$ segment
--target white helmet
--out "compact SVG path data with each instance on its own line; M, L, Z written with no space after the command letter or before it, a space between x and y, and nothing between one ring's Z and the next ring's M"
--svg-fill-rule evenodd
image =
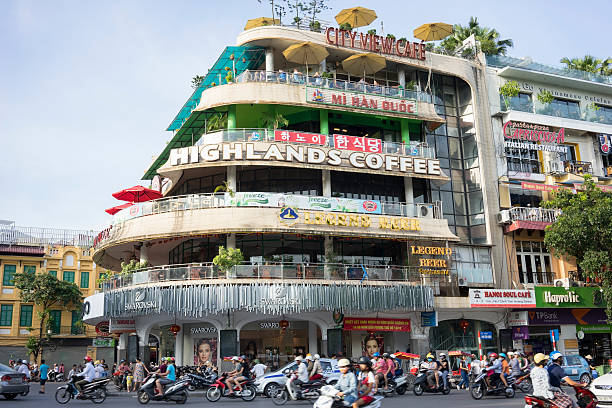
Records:
M307 355L305 359L309 361L312 361L313 359L314 358L310 355Z
M22 359L22 363L27 365L28 363L28 361L24 359L23 361Z
M344 358L338 361L338 367L350 367L351 364L349 360Z
M295 361L300 362L304 359L303 358L302 356L297 356L295 359Z
M396 355L395 354L391 354L390 357L394 359L396 358Z
M320 359L320 355L319 354L315 354L314 357L314 359Z

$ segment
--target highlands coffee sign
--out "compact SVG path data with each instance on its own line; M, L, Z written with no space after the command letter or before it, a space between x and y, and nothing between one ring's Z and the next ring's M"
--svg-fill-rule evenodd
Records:
M351 30L345 30L340 28L328 27L325 33L327 44L346 47L361 50L367 52L379 53L421 60L425 60L426 54L425 44L423 42L419 43L400 39L399 41L392 37L385 37L374 34L366 34Z
M551 131L549 127L545 126L520 122L507 121L503 127L503 132L505 140L505 147L510 148L515 148L563 153L567 152L567 147L562 145L564 143L565 131L563 127L557 132Z
M199 163L209 163L225 161L248 161L281 162L289 163L296 162L312 165L319 165L337 167L350 167L355 169L378 170L394 173L418 174L445 177L440 168L440 160L405 156L401 155L371 153L355 151L350 153L336 149L325 149L321 147L284 144L280 145L272 143L262 148L253 143L245 142L237 142L235 143L223 143L174 149L170 150L169 166L175 166Z

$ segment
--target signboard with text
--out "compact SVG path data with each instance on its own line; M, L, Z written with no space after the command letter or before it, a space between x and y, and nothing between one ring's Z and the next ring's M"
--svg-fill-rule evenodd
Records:
M427 312L421 312L421 326L424 327L437 327L438 325L437 312L435 311L431 311Z
M413 99L388 97L372 93L353 92L346 90L337 90L325 88L307 87L306 101L310 103L339 106L374 111L378 111L408 115L417 115L417 101Z
M536 307L535 295L533 290L501 289L469 289L470 306L473 307L499 308L514 307L529 308Z
M374 138L351 136L349 135L333 134L334 148L344 150L358 151L362 151L370 153L382 153L382 140Z
M296 143L302 143L322 145L326 145L327 140L327 136L322 134L305 133L292 131L282 130L274 130L274 141L280 141Z
M491 340L493 339L493 335L491 331L481 331L480 334L480 338L483 340Z
M605 302L600 288L596 287L575 287L567 289L563 287L551 287L537 286L535 289L537 307L542 308L601 308L605 307Z
M411 332L411 326L410 319L397 319L375 318L367 318L345 317L344 322L344 330L369 331L382 331L405 332Z
M529 325L540 325L542 326L547 325L578 324L576 325L607 324L607 317L604 309L599 308L595 309L586 308L578 309L569 309L560 308L556 309L537 309L528 311Z

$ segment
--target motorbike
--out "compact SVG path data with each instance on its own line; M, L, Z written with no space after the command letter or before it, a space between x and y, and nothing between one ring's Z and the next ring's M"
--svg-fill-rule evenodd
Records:
M485 396L492 395L503 395L507 398L514 398L515 394L515 389L514 378L510 376L506 379L508 384L506 387L500 378L491 390L489 388L486 381L487 375L488 377L487 371L483 371L480 375L477 376L470 388L471 397L477 400L481 399Z
M313 408L346 408L351 406L351 404L345 403L341 397L337 397L338 390L334 387L330 385L324 385L320 390L320 395L318 399L314 402ZM365 407L370 408L381 408L381 403L384 397L380 396L375 396L373 401Z
M257 390L253 384L253 380L246 380L241 383L242 391L236 386L232 389L233 393L230 394L225 381L227 378L227 373L224 373L216 379L212 385L210 385L205 395L208 401L212 402L216 402L223 396L231 398L241 398L245 401L251 401L256 398Z
M96 404L101 404L106 400L107 394L106 386L111 380L107 378L103 378L97 379L83 386L83 397L78 396L79 392L74 383L83 379L81 376L73 376L67 384L59 387L56 391L55 396L56 401L60 404L67 404L70 400L75 398L89 400Z
M423 395L424 392L429 393L436 393L440 392L444 395L450 394L450 387L444 385L444 383L441 372L439 380L440 386L438 387L430 387L427 380L427 370L421 369L413 384L413 391L414 395L419 396Z
M201 389L206 390L215 383L217 376L215 373L211 373L207 372L203 373L195 372L197 373L188 373L182 377L189 380L188 390L192 392L197 389Z
M576 395L577 403L580 408L596 408L598 401L596 397L588 388L578 387L573 387ZM525 404L524 408L560 408L553 402L544 398L531 395L525 395Z
M189 380L185 379L169 384L163 386L163 394L160 396L156 396L156 380L161 377L154 373L151 373L145 378L143 383L137 392L138 401L142 404L146 404L150 401L172 401L178 404L185 404L188 398L187 390L186 390L189 384Z
M282 388L272 396L273 403L277 405L285 405L290 398L292 401L301 400L308 400L320 397L320 388L325 385L325 379L323 378L298 385L295 382L297 375L293 373L287 375L288 379L283 390Z
M120 391L127 388L123 380L124 378L124 374L120 371L115 371L112 376L112 381L119 391Z
M50 371L48 375L49 381L52 382L64 382L64 373L52 371Z
M408 389L408 385L407 376L403 375L400 376L396 376L388 380L388 386L386 390L382 384L378 388L377 393L384 396L391 395L394 391L399 395L404 395Z
M530 370L526 370L523 374L516 378L515 382L514 382L516 387L524 393L527 394L533 392L533 386L530 375Z

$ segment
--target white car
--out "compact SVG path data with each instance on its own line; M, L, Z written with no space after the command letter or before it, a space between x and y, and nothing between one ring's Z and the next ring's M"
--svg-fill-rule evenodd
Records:
M596 378L592 381L589 389L597 398L599 402L599 405L612 405L612 372Z
M287 374L297 370L297 362L292 362L273 372L267 373L255 380L254 384L257 388L257 393L269 396L274 395L278 389L282 388L285 386L287 379ZM333 385L338 381L340 374L337 364L337 361L325 358L321 358L320 360L323 372L323 375L327 383Z

